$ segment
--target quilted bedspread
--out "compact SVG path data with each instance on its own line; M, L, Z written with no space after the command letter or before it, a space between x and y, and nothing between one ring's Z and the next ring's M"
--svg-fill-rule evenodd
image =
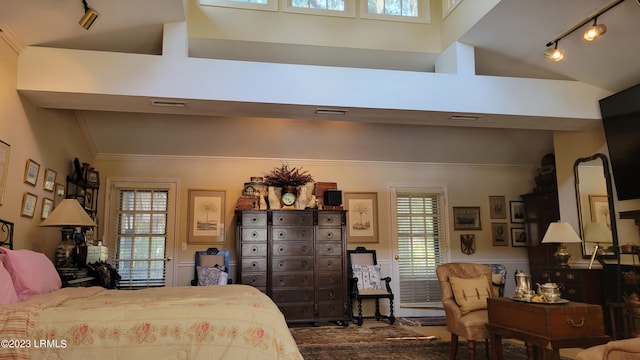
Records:
M302 357L281 313L275 304L264 294L252 287L244 285L154 288L134 291L110 290L99 288L64 288L49 294L39 295L21 303L0 306L0 339L11 339L0 348L0 359L217 359L276 359L301 360Z

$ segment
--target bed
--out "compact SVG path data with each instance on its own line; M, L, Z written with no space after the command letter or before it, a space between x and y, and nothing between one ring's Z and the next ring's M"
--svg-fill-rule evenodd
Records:
M281 313L271 299L253 287L245 285L168 287L137 290L108 290L100 287L47 289L23 298L24 291L15 286L20 301L0 305L0 338L3 342L0 351L0 359L215 359L303 359ZM30 257L31 268L22 270L30 272L35 258L46 258L49 266L54 267L46 256L26 250L10 250L1 247L0 269L5 275L0 274L0 282L6 285L8 272L14 284L20 283L19 274L14 274L17 255Z

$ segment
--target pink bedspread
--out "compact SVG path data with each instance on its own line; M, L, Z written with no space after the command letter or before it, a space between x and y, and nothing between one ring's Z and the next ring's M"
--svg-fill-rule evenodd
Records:
M18 304L0 306L0 339L19 340L0 348L0 359L228 359L279 359L302 360L301 356L279 309L268 297L252 287L243 285L200 287L173 287L128 291L97 288L64 288L53 293L37 296Z

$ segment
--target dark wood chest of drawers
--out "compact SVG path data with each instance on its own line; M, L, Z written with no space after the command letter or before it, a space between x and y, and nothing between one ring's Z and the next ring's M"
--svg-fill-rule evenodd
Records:
M596 304L603 304L602 272L601 269L571 268L547 267L538 267L531 270L532 281L535 289L535 284L549 282L557 283L561 285L562 298L577 302Z
M349 321L351 313L348 308L348 300L346 272L346 235L345 230L346 216L344 211L290 210L271 210L267 211L240 211L236 213L238 227L237 231L238 261L239 265L237 277L241 283L254 286L269 295L280 308L289 323L308 322Z

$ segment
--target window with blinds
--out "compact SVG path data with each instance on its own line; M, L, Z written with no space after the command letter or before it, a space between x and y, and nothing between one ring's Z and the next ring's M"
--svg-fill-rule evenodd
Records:
M442 246L444 233L441 231L443 223L442 209L443 193L404 192L400 190L396 194L396 206L398 253L399 288L401 301L403 306L422 306L441 301L441 294L439 285L436 275L436 267L442 263Z
M121 277L120 288L136 288L164 286L166 277L165 261L168 221L168 203L169 191L162 189L131 189L119 188L118 193L119 200L115 224L118 228L115 230L116 238L115 265Z

